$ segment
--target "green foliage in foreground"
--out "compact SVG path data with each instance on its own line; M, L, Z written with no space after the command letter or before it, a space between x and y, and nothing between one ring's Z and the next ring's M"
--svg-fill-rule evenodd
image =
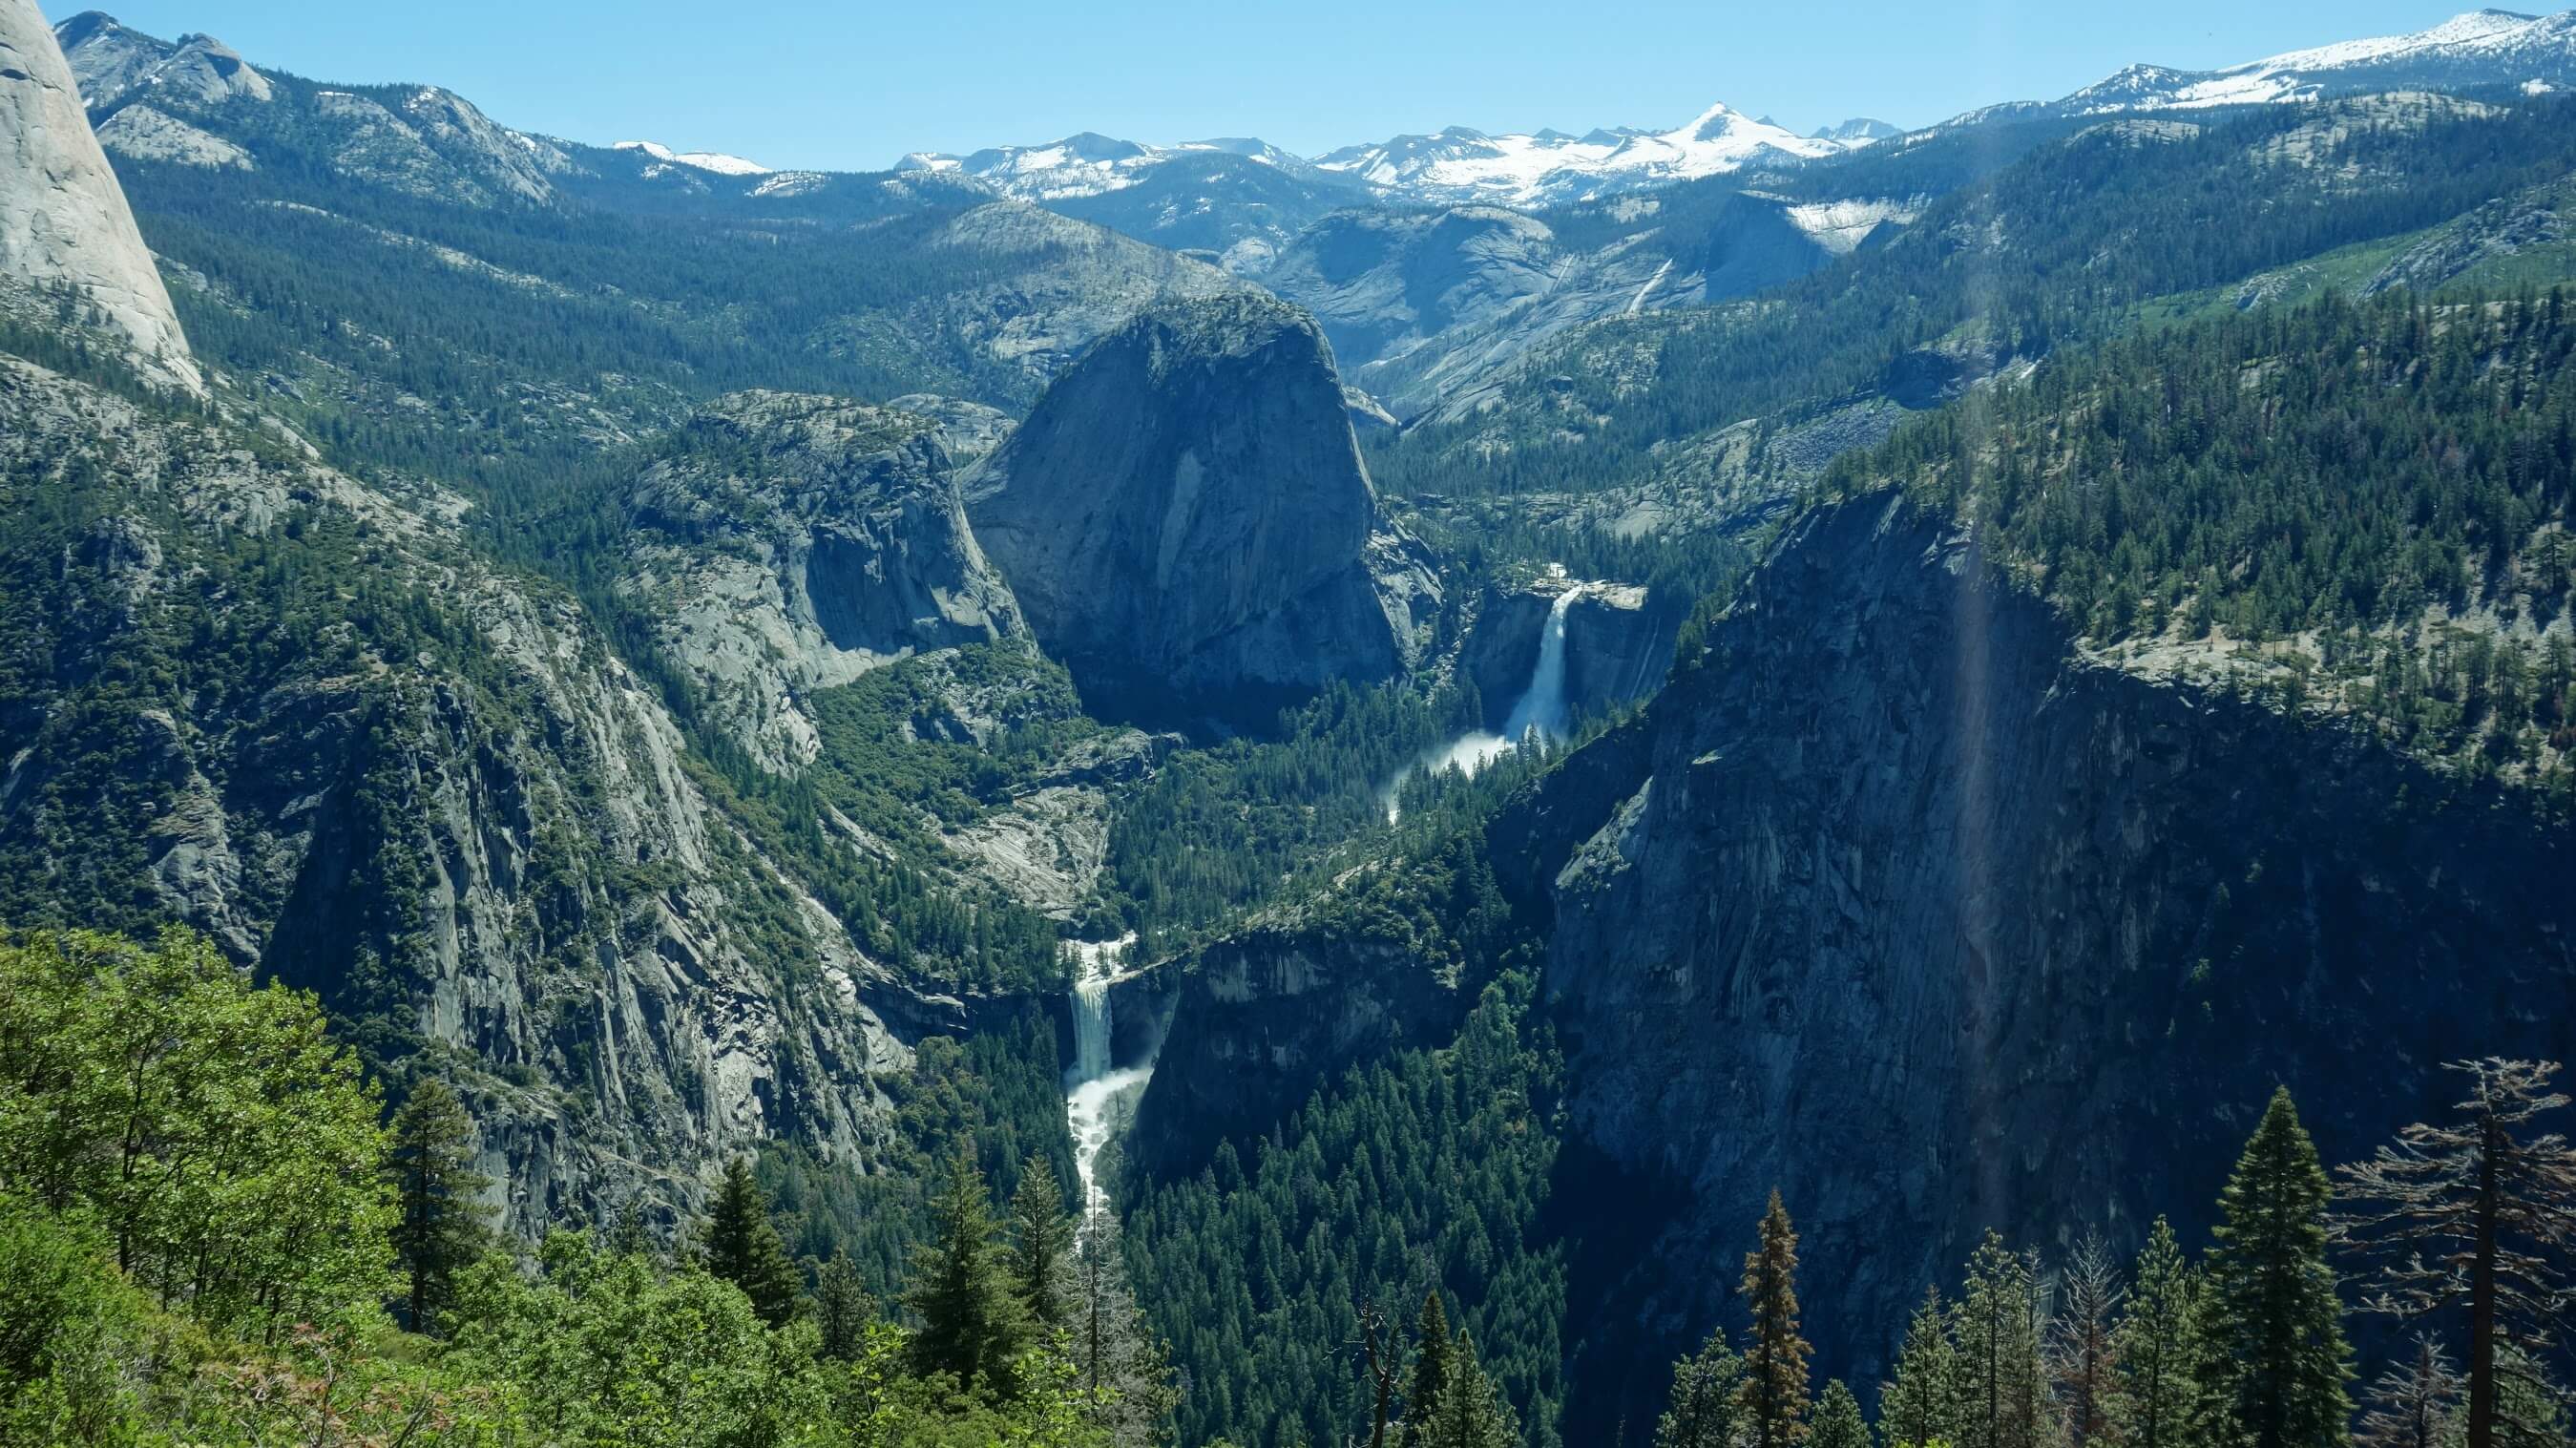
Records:
M916 1341L959 1341L962 1327L924 1294L921 1330L873 1316L839 1271L828 1315L802 1297L751 1175L737 1168L697 1236L706 1250L664 1263L635 1241L609 1247L578 1231L553 1234L532 1265L491 1253L457 1270L443 1256L470 1233L423 1234L423 1155L453 1162L455 1101L421 1088L397 1133L379 1129L379 1100L308 995L249 983L200 938L174 930L149 948L94 933L41 934L0 942L0 1445L654 1445L658 1448L766 1448L770 1445L1107 1447L1127 1377L1077 1385L1076 1353L1061 1332L976 1342L969 1377L928 1369ZM958 1229L925 1262L998 1254L980 1175L962 1159L950 1188ZM417 1264L436 1235L436 1291L393 1269L398 1255ZM398 1330L389 1306L421 1323L434 1302L438 1338ZM1161 1393L1153 1356L1140 1385Z

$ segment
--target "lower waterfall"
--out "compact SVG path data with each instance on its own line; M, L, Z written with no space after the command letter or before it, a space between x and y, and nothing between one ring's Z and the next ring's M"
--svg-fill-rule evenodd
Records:
M1070 942L1074 971L1069 1001L1075 1057L1065 1075L1067 1124L1074 1143L1075 1163L1083 1194L1082 1231L1107 1209L1107 1195L1098 1175L1098 1157L1119 1124L1121 1110L1129 1107L1152 1072L1151 1061L1124 1070L1113 1068L1113 1005L1110 993L1134 936L1130 934L1112 942Z

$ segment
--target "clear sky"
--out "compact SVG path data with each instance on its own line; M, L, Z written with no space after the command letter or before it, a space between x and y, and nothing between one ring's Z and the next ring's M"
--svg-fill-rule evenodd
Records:
M212 33L258 63L329 81L439 83L508 125L597 143L634 138L743 155L772 166L875 170L913 149L961 151L1091 130L1147 141L1253 134L1300 153L1457 124L1492 131L1679 125L1717 100L1803 131L1856 114L1921 125L1990 101L2060 96L2134 60L2201 69L2344 38L2418 30L2471 7L2460 0L1808 0L1586 3L1582 0L1301 0L1292 6L1225 0L909 0L110 0L109 13L149 34ZM39 0L56 21L77 12L78 0Z

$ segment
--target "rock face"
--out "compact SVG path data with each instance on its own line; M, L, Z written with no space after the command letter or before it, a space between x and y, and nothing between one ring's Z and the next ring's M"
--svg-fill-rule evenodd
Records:
M1544 986L1566 1045L1572 1149L1602 1166L1570 1209L1641 1244L1604 1279L1574 1284L1584 1362L1569 1438L1660 1393L1659 1365L1722 1318L1726 1283L1682 1265L1732 1260L1775 1183L1798 1222L1810 1271L1800 1284L1825 1372L1879 1381L1909 1306L1932 1280L1949 1281L1985 1227L2052 1250L2092 1226L2132 1248L2156 1211L2194 1232L2274 1082L2291 1082L2328 1161L2351 1159L2457 1093L2437 1063L2488 1052L2565 1058L2576 1028L2576 848L2514 800L2448 781L2341 730L2072 661L2064 630L2044 605L1999 585L1948 525L1880 496L1807 518L1711 637L1712 650L1637 722L1584 750L1490 832L1498 857L1553 894L1555 926Z
M707 687L743 746L768 768L790 772L813 760L820 739L798 696L850 681L873 667L927 651L1026 634L1017 605L967 527L939 420L840 399L761 391L721 398L676 432L635 488L626 593L647 603L669 652Z
M1219 1140L1256 1141L1338 1072L1410 1043L1444 1040L1470 1001L1401 939L1319 924L1311 911L1291 907L1262 918L1185 962L1171 963L1137 977L1137 1004L1168 1019L1153 1077L1125 1147L1129 1160L1156 1177L1197 1172ZM1129 996L1120 996L1117 1009L1129 1010Z
M30 292L67 284L98 311L108 328L130 342L143 369L196 394L205 390L164 284L90 124L61 48L31 0L0 0L0 285L21 308L45 305Z
M1257 722L1278 705L1334 682L1385 679L1415 662L1439 592L1421 548L1385 520L1357 452L1338 379L1319 331L1301 312L1265 297L1231 296L1154 308L1103 341L1049 389L1023 426L964 479L967 507L978 539L1009 581L1042 645L1069 667L1090 700L1120 712L1210 714Z
M959 1005L919 990L853 947L851 933L697 787L679 729L654 690L620 663L571 598L482 565L456 533L462 501L430 490L396 496L190 417L143 407L14 360L0 360L0 474L31 481L71 478L91 515L66 543L13 541L50 563L22 593L33 660L0 701L0 916L135 930L177 920L208 932L235 960L317 992L378 1062L443 1061L472 1104L509 1226L524 1233L636 1201L660 1224L691 1208L722 1161L778 1136L863 1171L895 1132L884 1076L908 1070L918 1032L963 1023ZM286 558L321 585L245 584L239 557ZM336 642L305 649L255 649L282 613ZM211 641L175 662L137 670L191 635Z
M1566 613L1565 700L1576 714L1597 713L1644 697L1660 687L1669 668L1682 611L1641 586L1587 582ZM1487 589L1466 642L1460 665L1483 700L1488 727L1500 726L1529 686L1555 598L1573 583L1544 580L1521 590Z

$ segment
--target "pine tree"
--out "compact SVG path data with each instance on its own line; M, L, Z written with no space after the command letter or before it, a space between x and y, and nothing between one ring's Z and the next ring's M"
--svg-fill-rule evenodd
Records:
M1090 1224L1076 1250L1075 1275L1081 1292L1071 1323L1075 1378L1088 1418L1122 1448L1143 1448L1164 1442L1180 1395L1168 1344L1153 1334L1134 1300L1125 1275L1117 1218L1104 1213Z
M1730 1348L1722 1329L1713 1332L1696 1354L1676 1360L1667 1408L1657 1423L1653 1448L1736 1448L1743 1415L1737 1401L1744 1378L1743 1360Z
M2033 1412L2042 1378L2038 1282L2027 1259L2008 1250L1999 1235L1990 1232L1973 1255L1955 1324L1961 1391L1959 1421L1964 1448L2035 1448L2039 1438Z
M2112 1423L2125 1448L2200 1448L2204 1441L2198 1420L2203 1378L2199 1278L2182 1253L2168 1220L2158 1217L2137 1260L2127 1309L2112 1339L2116 1394L2112 1406Z
M1425 1439L1419 1440L1423 1448L1517 1448L1520 1433L1514 1415L1478 1361L1471 1341L1463 1335L1456 1338Z
M1922 1448L1935 1442L1957 1443L1961 1437L1958 1421L1960 1387L1958 1354L1952 1341L1949 1320L1937 1288L1928 1289L1924 1302L1917 1307L1898 1352L1895 1380L1882 1388L1880 1430L1888 1448Z
M1813 1423L1808 1438L1809 1448L1871 1448L1870 1435L1857 1398L1841 1379L1828 1381L1818 1399Z
M866 1328L875 1316L875 1305L845 1252L837 1252L820 1269L813 1305L813 1317L818 1330L818 1354L829 1361L855 1361L862 1347Z
M935 1241L922 1248L905 1301L922 1323L909 1342L916 1372L949 1374L961 1385L1003 1393L1011 1381L1010 1365L1026 1346L1029 1330L1025 1313L1015 1295L995 1237L997 1232L981 1174L970 1155L962 1150L951 1158L946 1182L933 1205Z
M1744 1355L1746 1376L1738 1398L1747 1416L1746 1428L1751 1448L1788 1448L1806 1436L1809 1346L1800 1334L1796 1293L1797 1237L1776 1187L1771 1193L1760 1225L1758 1247L1747 1255L1739 1291L1747 1300L1753 1318Z
M2350 1417L2350 1354L2342 1333L2334 1273L2327 1261L2329 1180L2285 1087L2274 1096L2220 1196L2221 1217L2209 1265L2210 1323L2235 1424L2250 1448L2339 1448Z
M1064 1325L1069 1313L1066 1277L1074 1255L1075 1221L1063 1209L1062 1192L1051 1165L1043 1158L1034 1158L1025 1169L1011 1203L1013 1230L1011 1266L1014 1285L1024 1305L1040 1324L1051 1327Z
M2467 1309L2469 1346L2467 1448L2494 1448L2499 1410L2496 1353L2506 1343L2534 1344L2570 1293L2568 1259L2576 1254L2576 1150L2557 1134L2534 1134L2533 1120L2566 1104L2568 1098L2548 1088L2558 1063L2490 1059L2450 1064L2474 1083L2455 1124L2408 1126L2370 1161L2342 1167L2343 1195L2360 1206L2337 1223L2338 1233L2361 1249L2386 1255L2369 1309L2411 1319L2456 1307Z
M700 1229L701 1261L707 1273L738 1286L751 1301L756 1314L771 1327L783 1326L794 1318L800 1296L798 1276L770 1216L766 1195L755 1179L748 1158L737 1158L729 1163L708 1216Z
M396 1260L407 1282L405 1321L417 1331L431 1331L450 1299L455 1275L488 1250L488 1210L478 1197L493 1181L472 1169L473 1123L463 1104L443 1082L429 1078L418 1085L395 1118L385 1171L392 1181L398 1213L391 1235Z
M2508 1342L2499 1347L2497 1364L2498 1396L2496 1435L2499 1448L2568 1448L2570 1440L2568 1393L2553 1380L2542 1361L2517 1344Z
M1436 1286L1427 1292L1418 1317L1415 1354L1402 1421L1405 1442L1419 1441L1419 1436L1428 1432L1450 1373L1454 1349L1440 1292Z
M2067 1411L2070 1440L2078 1448L2106 1434L2118 1406L2112 1335L2123 1292L2107 1248L2097 1236L2089 1235L2076 1246L2062 1276L2061 1300L2052 1325L2053 1366L2059 1390Z
M2373 1386L2354 1441L2364 1448L2439 1448L2451 1439L2462 1384L2439 1344L2428 1334L2417 1334L2415 1356L2407 1366L2389 1368Z

